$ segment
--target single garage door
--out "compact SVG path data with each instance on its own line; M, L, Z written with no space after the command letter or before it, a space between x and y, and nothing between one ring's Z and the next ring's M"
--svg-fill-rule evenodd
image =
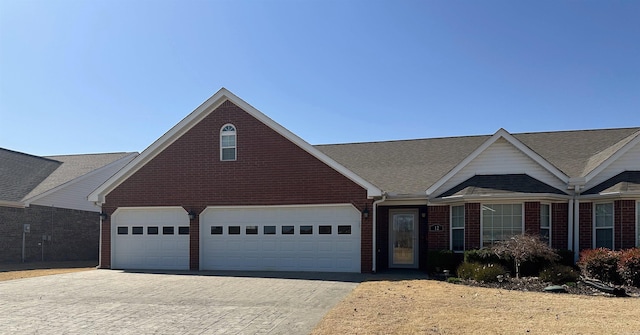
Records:
M350 204L344 205L310 206L213 207L209 207L200 216L200 237L201 241L200 268L204 270L298 271L343 272L360 272L360 212Z
M189 270L189 220L187 212L180 207L160 208L120 208L112 215L112 269L156 269Z

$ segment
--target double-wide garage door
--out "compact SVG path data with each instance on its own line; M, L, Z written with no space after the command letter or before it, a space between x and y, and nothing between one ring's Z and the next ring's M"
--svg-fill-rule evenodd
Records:
M208 208L200 215L201 239L201 270L238 270L360 272L360 213L352 205L332 205L330 206L252 207Z
M294 271L360 272L360 212L349 204L341 205L209 207L200 214L200 270ZM189 221L187 213L182 207L172 208L120 208L112 217L112 268L125 269L189 269Z

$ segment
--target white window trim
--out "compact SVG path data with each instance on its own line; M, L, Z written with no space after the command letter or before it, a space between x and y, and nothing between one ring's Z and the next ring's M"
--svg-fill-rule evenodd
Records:
M463 231L463 237L465 236L466 223L465 225L464 223L462 228L459 227L455 228L453 226L453 207L463 207L463 220L466 220L466 215L465 211L466 209L464 204L460 204L462 205L451 205L450 208L450 216L449 220L450 224L449 223L450 229L450 235L449 233L450 240L449 242L450 250L454 252L455 253L463 253L466 249L466 239L467 238L463 238L463 250L453 250L453 231L454 229Z
M521 231L523 235L525 231L525 206L523 202L496 202L494 203L481 203L480 206L480 247L483 248L484 246L484 233L483 235L484 227L484 217L482 212L484 205L510 205L519 204L521 207Z
M596 229L612 229L612 249L610 250L615 250L615 203L610 201L607 202L601 202L593 203L592 214L592 248L595 249L596 247ZM612 227L600 227L596 228L596 205L611 204L612 208Z
M236 161L237 159L238 154L237 145L237 128L234 124L227 123L220 128L219 139L220 161ZM235 136L235 145L232 147L223 147L223 143L222 140L223 136L227 136L231 135L230 132L224 132L223 130L229 126L234 127L233 136ZM223 149L228 149L233 147L234 151L234 159L224 159L223 156Z
M552 244L552 230L553 224L552 213L553 207L551 203L540 203L541 209L543 205L549 206L549 228L548 226L549 234L549 245L551 248ZM542 213L540 209L540 221L542 224ZM540 229L542 229L542 225L540 223Z

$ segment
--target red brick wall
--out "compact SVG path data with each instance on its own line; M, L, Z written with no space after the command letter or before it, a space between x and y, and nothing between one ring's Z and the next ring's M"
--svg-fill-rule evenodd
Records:
M481 203L466 203L465 206L465 248L468 250L481 248L481 242L480 238L481 234L480 228L481 216Z
M579 204L579 250L587 249L591 249L593 246L593 204L589 202L585 203L581 202Z
M541 212L540 206L540 202L524 202L524 224L525 222L524 233L539 236L540 232Z
M552 243L552 247L556 249L568 249L567 242L568 244L568 203L553 203L551 206L552 234L551 235Z
M636 200L616 200L614 203L614 245L616 249L624 249L634 247L636 242L636 236L635 238L636 231L635 227L636 223L636 208L635 210Z
M427 232L428 236L427 242L428 250L446 250L450 249L450 216L449 206L428 206L428 226L429 228L435 225L443 226L441 231L432 231L430 228Z
M207 205L272 205L297 204L352 203L362 211L366 203L371 209L371 201L367 199L366 190L315 158L232 103L227 101L173 143L115 189L107 195L103 208L110 216L118 207L131 206L182 206L187 210L194 210L200 213ZM220 162L219 139L221 126L230 122L237 128L237 161ZM371 218L362 222L362 271L367 272L371 270ZM191 256L190 267L198 269L198 219L191 222ZM104 267L110 267L110 219L103 226L103 241L102 263Z

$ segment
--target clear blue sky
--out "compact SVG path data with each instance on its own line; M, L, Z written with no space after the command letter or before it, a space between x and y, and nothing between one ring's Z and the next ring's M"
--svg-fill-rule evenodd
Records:
M491 134L502 127L513 133L640 126L640 1L330 1L174 1L156 0L36 1L0 0L0 147L40 155L127 151L141 151L223 86L312 144Z

